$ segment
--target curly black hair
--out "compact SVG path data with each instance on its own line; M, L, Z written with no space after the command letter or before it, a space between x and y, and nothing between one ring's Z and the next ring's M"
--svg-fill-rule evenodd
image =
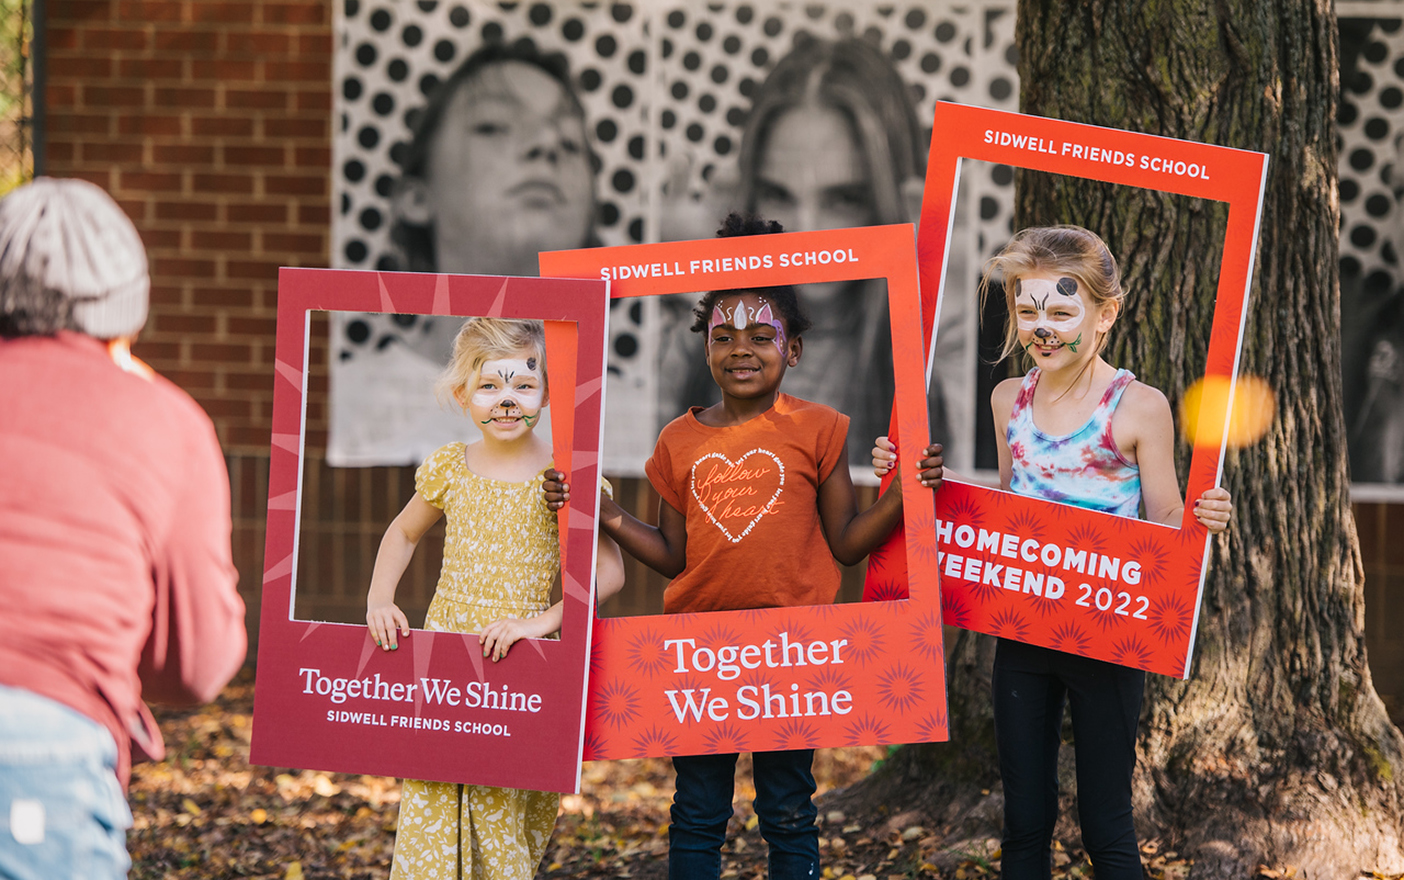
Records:
M766 297L772 303L784 322L787 334L791 338L798 337L812 326L812 322L800 305L796 292L790 284L764 288L714 290L705 293L693 308L694 322L690 327L693 332L706 333L712 311L718 302L726 296L753 292ZM732 212L726 216L717 232L718 238L784 233L784 227L777 221L764 219L753 213Z

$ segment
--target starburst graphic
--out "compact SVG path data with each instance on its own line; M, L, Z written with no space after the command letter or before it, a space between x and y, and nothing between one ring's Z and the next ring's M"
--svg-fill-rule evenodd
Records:
M923 700L925 689L924 677L918 671L900 661L878 676L877 696L884 706L895 711L899 714L904 714L914 706Z
M1054 647L1067 653L1078 654L1085 654L1090 644L1090 639L1083 629L1076 624L1071 622L1061 624L1052 631L1052 639Z
M750 751L751 747L747 738L737 726L728 722L710 729L703 737L709 754L724 754Z
M885 578L880 580L870 581L865 585L864 601L895 601L908 598L908 588L907 583Z
M961 524L968 524L977 528L984 523L984 510L973 498L966 496L959 499L944 510L946 521L957 527Z
M629 638L625 654L629 668L650 679L669 666L672 661L663 645L663 641L653 627L647 627Z
M943 632L941 615L935 611L929 610L920 615L917 620L912 623L909 631L911 636L909 644L916 653L932 663L942 662L944 654Z
M774 751L806 748L810 746L814 740L817 732L815 727L812 723L798 719L789 719L778 726L773 734L770 749Z
M1128 593L1111 589L1115 585L1104 582L1093 582L1092 587L1090 617L1104 633L1121 627L1130 620L1131 606ZM1110 603L1105 609L1099 606L1109 591L1111 595ZM1077 593L1081 593L1080 587Z
M1094 525L1083 523L1073 528L1069 534L1068 545L1077 549L1086 549L1100 554L1105 550L1106 540L1103 531Z
M1191 629L1192 607L1188 599L1174 593L1169 593L1152 601L1147 615L1150 620L1150 628L1163 643L1178 643L1188 638Z
M1151 649L1143 643L1139 637L1131 636L1118 641L1113 648L1112 655L1117 664L1139 668L1143 668L1150 663L1152 655Z
M820 690L830 693L836 690L849 688L851 677L840 666L830 665L816 667L819 671L809 677L806 681L806 685L813 690Z
M885 636L882 630L875 622L865 618L858 618L842 627L841 632L850 642L845 648L847 656L860 666L865 666L875 657L885 651Z
M980 575L973 580L964 581L968 586L968 591L978 603L986 605L992 604L998 601L1001 595L1002 587L996 584L984 581L984 575L988 570L989 563L987 562L981 569ZM997 579L1003 577L1002 571L996 574Z
M721 646L737 644L737 631L723 623L714 623L701 636L698 641L699 645L715 649Z
M887 744L890 739L890 728L888 724L880 719L866 712L850 724L845 731L846 744L852 746L874 744Z
M676 739L672 733L655 726L651 726L634 738L633 742L635 747L634 757L642 757L650 755L664 755L676 753Z
M1008 516L1005 522L1005 532L1019 536L1021 545L1023 540L1031 538L1037 540L1041 545L1045 531L1045 526L1043 517L1026 507L1021 506Z
M966 629L970 628L972 621L972 612L966 599L953 593L949 590L943 590L942 597L943 613L946 621L954 626Z
M1026 641L1028 633L1028 624L1015 609L1005 609L996 614L991 621L991 634L1004 638L1009 638L1018 641Z
M1128 560L1134 560L1139 564L1141 573L1141 585L1147 588L1159 587L1166 574L1169 558L1162 542L1148 537L1136 540L1132 544Z
M592 690L591 706L593 715L602 723L618 728L634 720L638 715L642 702L637 690L626 681L616 678Z
M917 722L916 729L919 740L923 742L944 741L949 737L947 713L943 710L931 712L925 715Z

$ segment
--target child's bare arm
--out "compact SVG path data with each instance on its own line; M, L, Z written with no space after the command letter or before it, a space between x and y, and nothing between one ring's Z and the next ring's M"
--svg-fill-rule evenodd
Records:
M1169 403L1161 392L1141 383L1135 383L1126 390L1115 417L1121 425L1131 429L1135 459L1140 473L1146 520L1176 527L1182 524L1184 509L1173 459L1174 426ZM1195 504L1194 512L1197 520L1212 533L1226 529L1232 514L1232 502L1228 491L1216 487L1205 492ZM1114 423L1114 432L1119 425Z
M371 635L385 651L394 650L398 648L397 627L400 635L409 635L408 619L394 603L394 596L399 582L421 537L442 515L442 511L427 502L417 491L388 528L381 542L374 565L367 601L367 622Z
M845 565L855 565L888 537L901 518L902 501L900 480L894 480L874 505L861 512L857 511L857 496L846 463L846 453L819 487L819 509L827 541L836 560ZM925 449L916 465L921 472L920 478L923 486L934 489L940 485L943 462L941 445L933 444Z
M1008 429L1014 405L1022 379L1012 378L1001 382L992 393L991 404L996 439L1001 490L1009 490L1012 477L1012 455L1008 446Z
M633 516L608 497L600 497L600 528L625 551L667 577L675 577L684 570L686 559L685 517L664 500L659 501L658 526L647 524ZM545 474L543 489L549 507L554 510L560 509L569 499L569 486L564 473L552 470Z

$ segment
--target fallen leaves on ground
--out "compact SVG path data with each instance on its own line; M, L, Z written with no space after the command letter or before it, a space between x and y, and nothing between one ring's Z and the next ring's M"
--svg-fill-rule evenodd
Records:
M270 880L378 880L388 876L399 802L398 779L248 765L254 676L246 669L212 705L196 709L155 709L168 747L168 760L135 766L129 792L135 824L129 836L133 880L167 878L263 878ZM670 762L660 759L588 762L582 773L582 794L563 796L561 815L537 877L660 880L667 875L667 823L673 788ZM823 793L859 781L887 754L885 748L873 746L817 750L813 767L820 794L820 839L824 880L974 880L999 876L998 840L969 841L954 847L943 845L938 830L915 824L886 831L824 806ZM767 851L754 814L748 755L738 761L736 806L723 853L723 880L764 878ZM1141 847L1152 880L1184 880L1190 863L1152 841ZM1059 880L1093 876L1084 853L1057 843L1053 876Z

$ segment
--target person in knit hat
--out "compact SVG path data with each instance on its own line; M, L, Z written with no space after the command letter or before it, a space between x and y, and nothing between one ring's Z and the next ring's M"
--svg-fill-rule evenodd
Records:
M132 820L124 794L133 755L159 760L164 753L161 736L143 699L200 703L212 699L239 668L246 652L244 612L231 559L229 482L211 420L187 394L131 357L129 346L146 321L150 280L144 248L133 224L105 191L84 181L41 178L0 198L0 607L5 608L8 636L0 642L0 876L10 878L125 877L129 864L124 835Z

